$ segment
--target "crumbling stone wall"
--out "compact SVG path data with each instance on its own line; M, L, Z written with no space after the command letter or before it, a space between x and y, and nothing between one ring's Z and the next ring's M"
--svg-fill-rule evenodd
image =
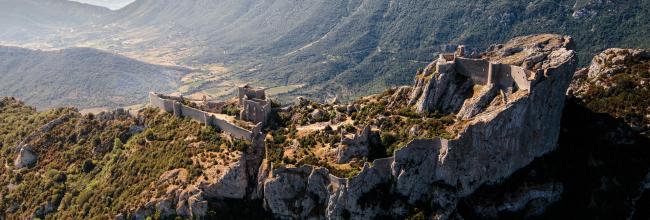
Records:
M517 89L530 90L530 82L528 79L529 71L528 71L521 67L504 64L492 63L484 59L471 59L460 57L456 57L454 63L455 71L460 74L471 78L475 83L480 85L495 84L499 89L508 90L512 90L515 85Z
M234 137L247 140L253 140L255 134L261 132L260 124L256 125L252 131L241 127L220 117L219 114L202 111L182 104L169 96L160 95L155 93L150 93L150 104L155 107L159 108L164 111L171 113L178 117L187 117L207 125L213 126Z

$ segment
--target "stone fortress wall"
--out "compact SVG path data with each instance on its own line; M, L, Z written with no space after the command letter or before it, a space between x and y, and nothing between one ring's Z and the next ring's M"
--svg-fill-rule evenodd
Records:
M442 71L449 70L453 70L462 75L471 78L476 84L483 85L493 84L503 90L512 90L513 86L521 90L530 90L530 81L527 79L531 72L521 67L504 64L492 63L484 59L474 59L458 56L440 55L439 61L446 61L437 63L437 68Z
M173 114L178 117L186 117L205 124L208 125L213 126L236 138L252 141L255 135L261 132L263 123L258 123L250 130L243 128L225 119L226 115L213 113L204 111L184 105L181 102L179 97L167 96L151 92L149 95L151 105L165 111Z

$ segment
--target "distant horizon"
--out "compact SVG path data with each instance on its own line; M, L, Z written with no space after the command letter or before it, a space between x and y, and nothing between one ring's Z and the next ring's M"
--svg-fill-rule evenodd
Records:
M72 1L89 4L108 8L112 10L117 10L124 7L129 4L135 1L136 0L69 0Z

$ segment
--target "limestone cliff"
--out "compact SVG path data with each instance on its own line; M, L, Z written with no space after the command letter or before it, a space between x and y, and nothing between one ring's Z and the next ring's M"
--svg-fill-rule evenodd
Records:
M459 198L469 195L481 185L499 182L535 159L555 149L566 92L577 64L570 37L551 35L536 35L514 39L504 45L495 46L480 59L471 59L454 55L443 55L418 75L408 103L424 115L435 111L456 113L459 119L452 128L457 131L455 137L449 140L440 138L415 140L395 152L393 157L378 159L364 165L360 173L350 178L339 178L329 174L328 170L311 166L272 169L261 181L266 207L278 217L285 219L310 217L334 219L348 218L357 219L369 219L384 216L406 216L414 206L430 210L434 219L449 219Z

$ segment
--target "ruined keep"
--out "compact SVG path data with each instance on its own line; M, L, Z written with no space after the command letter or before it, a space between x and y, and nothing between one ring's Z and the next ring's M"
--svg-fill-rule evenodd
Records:
M238 100L241 108L240 117L242 120L249 121L255 123L262 123L262 125L265 125L271 112L271 102L266 96L264 88L255 88L248 85L243 85L238 88Z

